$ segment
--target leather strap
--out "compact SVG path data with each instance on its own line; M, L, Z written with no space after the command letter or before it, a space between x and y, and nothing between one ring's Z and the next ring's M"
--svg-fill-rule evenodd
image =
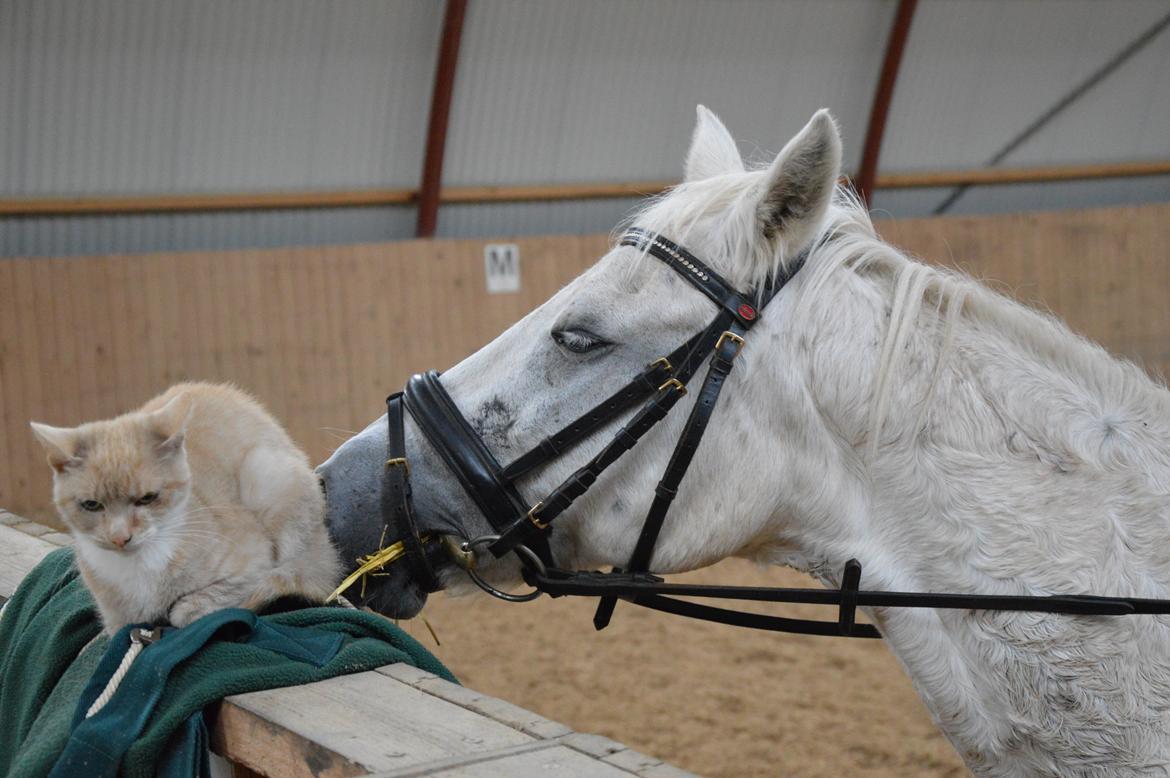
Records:
M520 518L503 532L501 538L489 546L490 553L498 557L514 549L516 545L533 536L532 529L541 530L546 528L592 486L600 475L626 452L635 446L639 439L664 418L672 407L686 392L681 383L671 383L662 387L627 424L623 426L604 448L557 487L526 515Z
M683 247L657 234L637 227L626 230L618 245L632 246L652 254L676 271L681 276L735 318L745 330L750 329L758 317L758 311L755 305L725 282L717 273Z
M867 624L852 625L850 632L841 632L837 622L797 619L727 609L655 595L646 595L633 598L631 603L644 607L686 617L749 628L790 633L861 638L879 639L883 636L874 626Z
M669 508L701 442L726 380L743 343L732 338L725 338L712 358L706 379L662 478L655 490L655 495L641 534L628 566L630 570L639 571L648 569L650 557ZM737 338L742 338L743 331L737 322L733 322L727 331Z
M674 361L667 357L649 365L632 380L608 398L592 408L556 433L543 439L538 445L504 467L502 475L509 480L513 480L566 453L579 443L654 392L671 377Z
M381 506L384 524L404 545L405 557L417 584L427 593L438 591L442 587L423 547L413 507L409 468L404 439L403 393L397 393L387 397L388 441L388 457L384 467L382 483Z
M710 327L694 336L666 356L654 361L628 383L604 401L595 406L556 433L544 439L535 447L519 457L503 469L503 476L511 481L562 455L647 397L655 393L672 376L685 385L706 356L719 332L712 336Z
M538 503L539 507L506 529L500 538L488 548L498 557L534 536L534 530L541 530L568 509L574 501L588 490L604 470L635 445L655 425L664 418L677 401L686 393L685 387L727 327L736 326L731 316L721 312L707 328L690 339L671 354L672 364L679 364L674 371L675 381L658 386L655 396L631 419L599 453Z
M656 543L668 511L702 439L725 382L743 345L744 331L737 320L730 322L725 336L721 336L701 391L663 475L655 490L655 494L636 545L626 569L635 573L647 570ZM616 604L615 597L601 598L594 616L594 627L599 630L608 625Z
M855 608L861 607L931 608L1053 613L1066 615L1121 616L1143 614L1170 614L1170 600L1086 595L1049 595L1045 596L989 595L860 590L861 564L850 559L844 568L840 589L752 587L668 583L658 576L642 572L635 573L567 571L551 567L542 574L529 570L525 577L530 584L551 596L595 596L625 599L631 603L688 617L766 630L867 638L880 637L873 626L855 623ZM682 596L760 602L779 602L839 606L838 620L830 621L779 618L757 614L734 611L673 599Z
M513 483L502 476L502 468L460 412L439 380L439 374L434 370L411 377L403 393L406 408L462 487L496 531L501 533L519 517L527 513L528 507ZM546 537L540 535L528 537L530 548L549 564L552 560Z

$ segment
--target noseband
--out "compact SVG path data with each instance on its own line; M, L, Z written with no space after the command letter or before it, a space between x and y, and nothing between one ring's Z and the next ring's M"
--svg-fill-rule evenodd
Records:
M648 572L653 551L671 505L706 430L722 390L751 329L768 304L803 266L808 249L783 270L776 273L756 295L744 295L683 247L647 230L632 228L621 237L620 246L632 246L662 261L715 304L718 311L709 325L669 354L659 357L608 398L507 465L501 465L468 422L433 371L412 376L403 392L388 397L388 457L383 477L382 512L386 529L400 538L415 582L427 593L443 588L435 571L445 548L421 536L411 500L410 469L405 448L404 415L406 411L493 529L493 534L445 547L448 553L486 591L507 600L527 600L543 594L601 597L593 622L598 630L609 624L617 599L679 615L735 625L777 631L868 638L881 637L874 626L854 623L856 606L1017 610L1086 615L1170 613L1170 601L1090 596L1022 596L860 591L861 565L854 559L846 564L839 589L702 586L668 583ZM625 566L607 573L557 568L548 542L555 520L594 484L600 475L670 413L704 363L709 361L706 376L660 481L631 557ZM634 409L634 413L601 450L541 500L525 501L516 480L564 455L608 424ZM798 602L839 606L837 621L793 619L719 608L682 600L678 596L773 602ZM522 596L502 592L482 581L475 572L476 556L484 550L498 558L515 551L524 564L524 578L535 590Z

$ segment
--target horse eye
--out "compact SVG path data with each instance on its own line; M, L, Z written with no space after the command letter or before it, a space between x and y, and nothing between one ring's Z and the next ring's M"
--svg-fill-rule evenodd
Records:
M146 506L156 501L159 496L157 492L150 492L143 495L135 501L135 504L139 506Z
M101 510L104 508L103 504L94 500L85 500L80 502L80 506L85 510L89 512L96 512Z
M584 354L612 344L593 333L582 329L554 330L550 336L558 345L574 353Z

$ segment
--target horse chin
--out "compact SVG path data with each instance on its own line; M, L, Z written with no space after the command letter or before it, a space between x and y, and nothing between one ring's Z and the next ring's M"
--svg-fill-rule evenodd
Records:
M358 581L344 592L344 596L357 607L366 607L392 618L411 618L421 610L426 601L426 594L413 579L405 560L399 560L379 572L365 576L364 581ZM395 539L385 537L381 517L371 511L357 512L326 510L326 525L341 562L342 570L348 573L356 568L358 559L376 551L386 543L392 543Z
M385 616L395 619L410 619L417 615L426 604L427 596L408 574L371 577L367 580L365 593L355 603L373 610Z

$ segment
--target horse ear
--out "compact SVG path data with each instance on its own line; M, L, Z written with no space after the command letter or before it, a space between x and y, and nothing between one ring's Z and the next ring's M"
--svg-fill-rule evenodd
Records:
M842 151L840 136L835 122L826 109L821 109L783 149L769 168L757 208L757 214L767 240L779 239L784 242L786 253L798 251L813 238L828 209L840 172Z
M54 427L34 421L30 425L35 436L44 448L46 452L49 465L58 473L82 463L81 449L78 432L75 428L62 428Z
M702 105L697 105L697 120L685 165L684 182L697 181L729 173L744 172L744 165L735 142L728 130L716 115Z

